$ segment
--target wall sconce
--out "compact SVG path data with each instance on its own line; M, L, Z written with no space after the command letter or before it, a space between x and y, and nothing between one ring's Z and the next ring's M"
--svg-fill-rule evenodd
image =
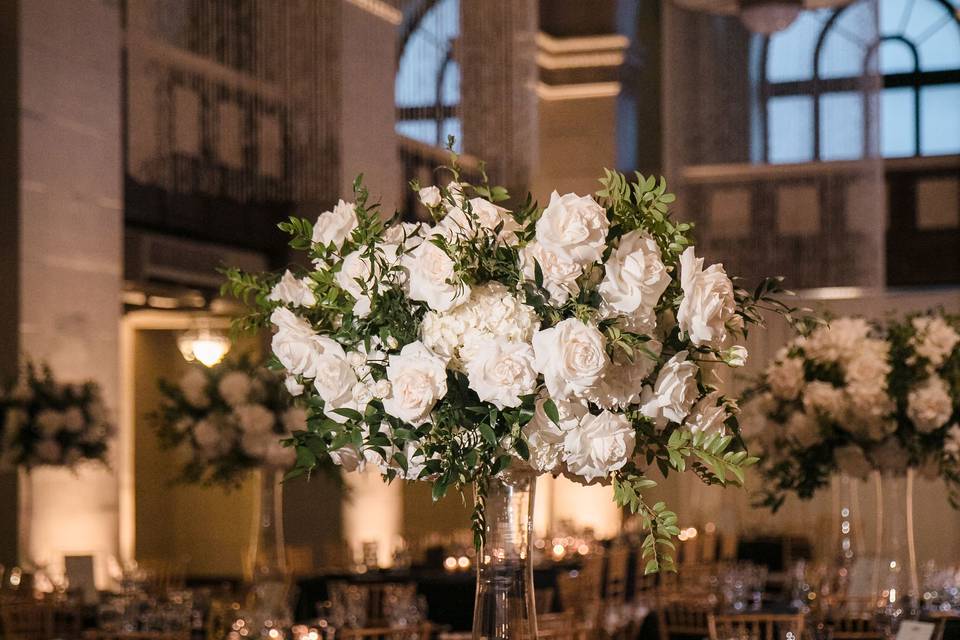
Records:
M183 357L189 362L198 361L208 367L212 367L222 361L231 348L231 343L228 337L218 330L212 329L208 326L199 326L184 332L177 337L177 345Z

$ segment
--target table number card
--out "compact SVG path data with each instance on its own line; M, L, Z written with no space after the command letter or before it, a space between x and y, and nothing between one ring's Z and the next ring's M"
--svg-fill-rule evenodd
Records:
M98 600L98 593L95 585L94 572L94 558L90 555L83 556L65 556L65 571L68 581L68 588L81 594L81 598L85 604L95 604Z
M908 620L901 622L898 632L896 636L896 640L931 640L933 634L935 629L935 624L930 622L923 622Z

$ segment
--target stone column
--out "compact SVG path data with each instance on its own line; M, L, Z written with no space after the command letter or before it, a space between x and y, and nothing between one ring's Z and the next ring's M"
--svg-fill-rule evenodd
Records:
M5 158L16 157L18 165L16 216L17 220L19 305L18 338L20 354L50 364L58 378L65 381L92 379L101 385L108 407L117 416L119 361L119 324L121 309L123 208L122 203L120 25L117 2L101 0L67 4L53 0L6 3L6 11L16 11L19 85L16 125L21 129L18 144L4 136ZM21 504L20 516L29 515L31 521L19 523L30 532L29 543L19 554L60 573L64 554L94 554L99 584L104 585L108 560L117 555L118 509L116 473L90 465L76 470L38 469L29 474L29 487L21 486L21 496L31 496L30 504Z
M461 67L461 104L464 151L487 162L491 180L508 188L515 199L522 200L530 186L531 173L537 161L537 123L535 37L537 30L537 3L533 0L461 0L461 35L456 47L455 56Z

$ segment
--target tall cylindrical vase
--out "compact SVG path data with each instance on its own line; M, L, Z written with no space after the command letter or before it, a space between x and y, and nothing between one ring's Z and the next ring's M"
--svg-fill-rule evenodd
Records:
M537 632L531 549L535 484L536 476L531 470L510 468L490 480L486 488L486 502L484 530L485 537L477 565L477 583L473 625L473 640L535 640Z
M251 545L248 557L248 576L251 582L247 606L248 615L253 628L265 632L263 637L272 637L268 632L272 629L282 629L292 624L292 612L288 601L289 589L283 530L282 471L265 467L257 472L260 484L253 526Z
M916 616L918 603L918 592L913 525L913 469L904 474L882 476L878 493L878 507L881 511L879 519L881 523L877 557L878 595L878 605L880 617L889 632L895 633L901 620Z

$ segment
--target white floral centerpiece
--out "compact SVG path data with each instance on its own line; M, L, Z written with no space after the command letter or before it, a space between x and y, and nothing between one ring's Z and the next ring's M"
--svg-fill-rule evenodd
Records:
M40 466L61 466L72 467L84 461L107 463L109 440L114 432L113 426L109 423L99 387L92 381L75 384L67 384L56 381L50 368L26 363L17 381L0 390L0 417L2 421L2 459L5 464L31 469Z
M641 492L656 483L646 476L646 468L693 470L707 483L742 482L744 468L756 461L737 445L737 405L715 389L720 370L743 365L747 354L741 343L746 325L759 322L758 305L777 308L778 282L767 279L753 295L736 288L720 264L705 266L691 245L689 224L670 221L665 181L640 176L632 183L619 173L606 171L598 196L553 193L545 209L528 200L513 211L504 208L505 189L463 181L454 157L447 186L412 184L433 220L431 224L385 220L358 178L353 202L343 202L314 221L294 217L279 226L292 235L291 246L307 253L313 268L299 273L252 275L229 269L226 290L255 305L246 327L273 327L274 366L284 370L291 393L305 395L309 407L308 428L294 432L299 475L328 458L350 471L373 465L387 478L431 481L436 500L453 488L476 487L475 537L482 542L486 484L508 467L528 467L537 473L563 474L584 483L613 483L616 501L639 513L650 534L644 548L648 571L673 568L670 538L678 533L677 517L661 504L647 505Z
M914 314L902 321L871 323L861 318L837 318L825 325L809 326L780 351L764 373L745 412L744 427L763 453L761 468L770 482L765 486L763 503L777 509L790 492L807 499L837 471L859 479L876 469L886 474L902 474L911 466L928 476L943 476L952 490L954 502L960 485L960 318L940 313Z
M294 465L296 454L293 448L281 443L294 432L305 429L307 413L305 408L293 402L283 384L283 378L263 367L254 365L247 357L226 361L212 368L194 365L175 384L161 379L159 386L162 396L161 407L150 416L161 444L166 448L183 448L189 453L179 473L182 481L235 485L251 470L260 468L288 470Z

